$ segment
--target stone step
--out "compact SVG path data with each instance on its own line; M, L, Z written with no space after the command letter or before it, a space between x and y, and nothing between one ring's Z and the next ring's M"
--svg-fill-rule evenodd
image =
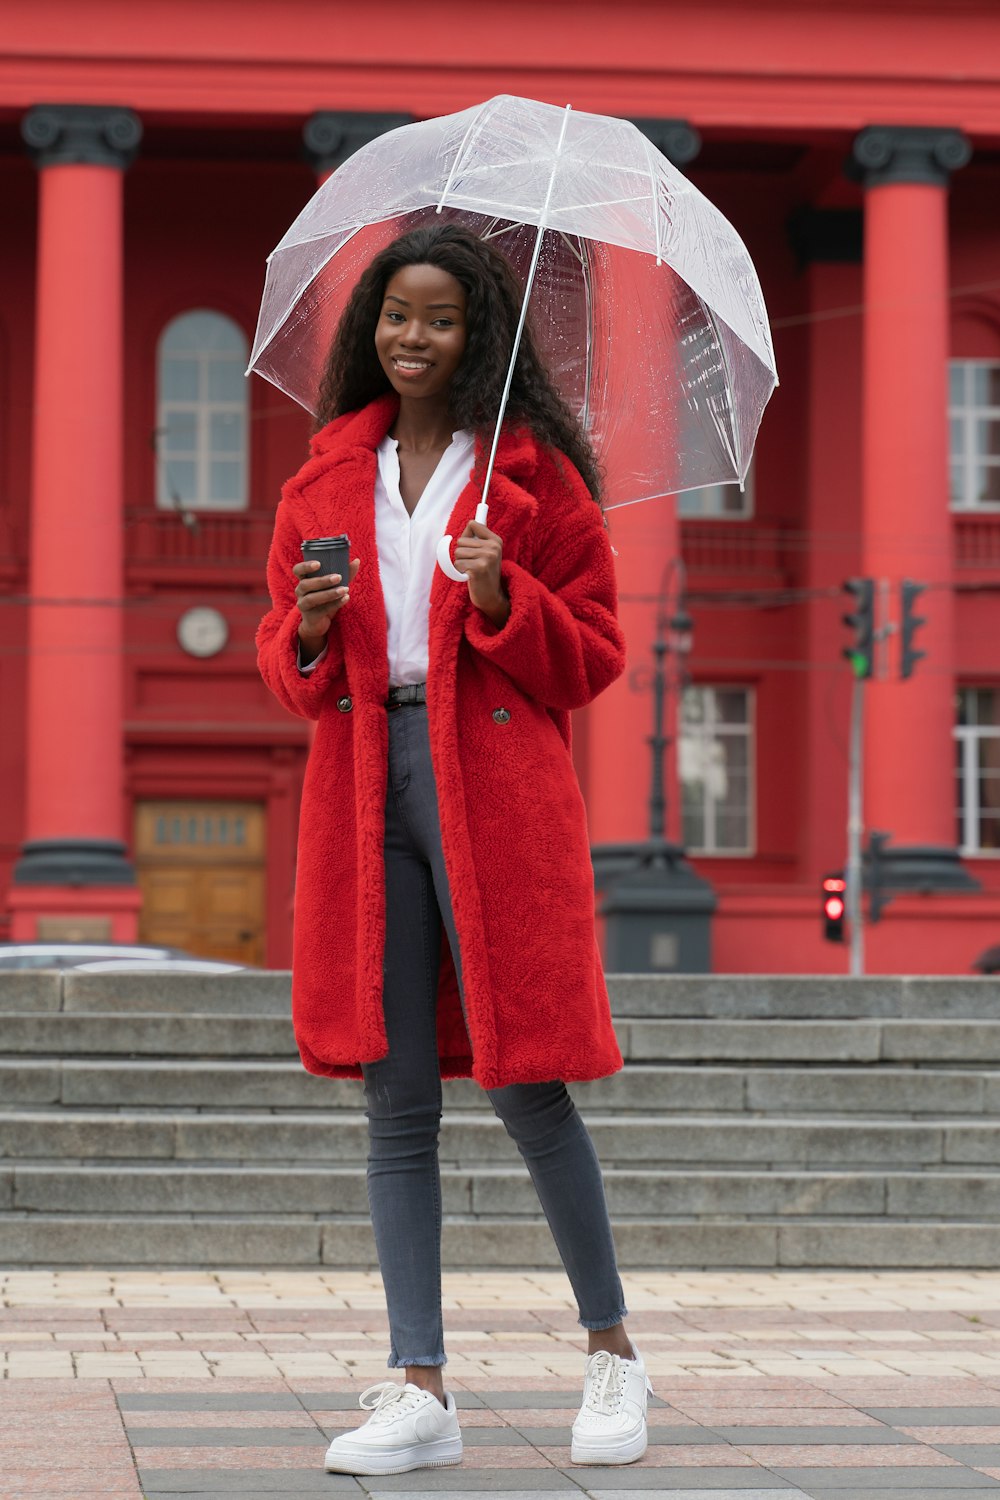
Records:
M860 1064L883 1061L905 1063L966 1063L983 1067L1000 1063L1000 1021L935 1021L885 1020L821 1021L632 1019L615 1022L624 1058L643 1062L784 1062ZM290 1021L267 1016L150 1013L80 1013L11 1012L4 1014L1 1045L5 1056L121 1056L227 1058L297 1058Z
M321 1222L278 1216L265 1220L140 1215L96 1217L13 1213L0 1217L0 1262L18 1266L279 1266L332 1265L342 1268L376 1268L376 1256L370 1226L365 1218ZM818 1219L806 1222L719 1222L636 1220L617 1223L615 1231L620 1263L626 1269L740 1267L832 1267L996 1268L997 1226L971 1223L896 1223ZM547 1226L539 1221L471 1220L448 1215L442 1229L442 1264L454 1268L558 1267L559 1259Z
M1000 1161L1000 1122L960 1118L870 1122L818 1117L757 1118L667 1117L652 1115L623 1118L592 1117L589 1128L605 1166L670 1165L801 1167L818 1168L992 1165ZM246 1111L238 1114L13 1110L0 1114L0 1158L65 1158L130 1160L240 1161L360 1163L367 1155L367 1125L362 1115L349 1113L273 1114ZM461 1166L516 1159L515 1148L498 1120L483 1111L447 1115L441 1128L441 1164Z
M585 1112L666 1113L842 1114L871 1116L1000 1115L1000 1070L880 1064L863 1067L831 1067L796 1065L703 1066L633 1063L613 1077L571 1087ZM0 1099L9 1105L153 1108L357 1110L363 1103L358 1081L326 1079L307 1074L296 1060L174 1060L85 1058L59 1059L0 1059ZM488 1095L471 1080L451 1080L444 1085L445 1109L490 1110Z
M992 977L872 977L768 975L611 975L607 980L615 1014L623 1018L812 1019L892 1019L989 1020L1000 1018L1000 992ZM69 971L0 971L0 1012L125 1012L150 1011L288 1018L292 976L286 971L247 971L224 976L91 974Z
M604 1173L608 1200L613 1219L749 1218L882 1217L893 1219L1000 1221L1000 1173L832 1172L631 1170L618 1168ZM330 1169L255 1165L215 1166L156 1164L133 1166L17 1161L0 1171L0 1209L34 1214L245 1215L255 1219L295 1215L315 1219L363 1216L368 1212L364 1166ZM524 1168L482 1167L442 1170L442 1203L445 1213L476 1217L541 1218L539 1200Z

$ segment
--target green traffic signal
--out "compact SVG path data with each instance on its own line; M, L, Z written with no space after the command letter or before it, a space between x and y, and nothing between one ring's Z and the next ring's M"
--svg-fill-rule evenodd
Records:
M873 673L874 641L874 615L875 581L871 578L852 578L843 583L843 590L853 596L855 603L853 612L843 616L843 622L853 630L855 637L853 645L844 649L842 654L851 664L856 678L863 679L870 678Z

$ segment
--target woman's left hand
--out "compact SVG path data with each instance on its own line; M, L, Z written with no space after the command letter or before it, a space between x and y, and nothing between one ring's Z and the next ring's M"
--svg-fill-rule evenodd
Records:
M454 545L453 556L455 567L467 575L471 601L500 629L505 624L510 613L510 600L503 588L501 573L502 539L484 524L471 520Z

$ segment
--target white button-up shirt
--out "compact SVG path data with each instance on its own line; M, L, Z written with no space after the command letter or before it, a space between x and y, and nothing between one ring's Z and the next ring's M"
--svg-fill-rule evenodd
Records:
M387 436L378 447L374 501L376 546L387 620L389 683L393 687L426 682L428 671L429 602L438 542L444 534L457 498L469 481L474 457L474 433L465 430L454 433L450 447L444 452L410 516L401 496L398 442ZM299 670L308 675L325 656L326 647L314 661L303 667L300 653Z

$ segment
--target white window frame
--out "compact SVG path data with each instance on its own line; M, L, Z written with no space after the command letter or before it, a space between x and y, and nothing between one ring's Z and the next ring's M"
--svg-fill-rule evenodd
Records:
M984 859L1000 859L1000 848L984 848L979 845L980 819L978 743L984 739L1000 739L1000 726L957 724L953 731L961 749L961 835L960 852L963 856ZM983 685L976 686L966 685L959 688L959 693L980 691Z
M249 499L249 392L245 391L240 401L224 401L209 398L209 370L214 362L240 363L242 372L249 356L246 336L236 321L216 308L187 308L163 329L157 349L157 465L156 504L159 509L240 513L247 510ZM241 351L201 349L173 353L164 351L164 342L171 329L180 321L192 314L208 314L223 321L240 336ZM163 396L165 363L172 359L196 363L198 367L198 396L187 400ZM213 459L240 460L243 483L236 498L224 499L213 497L211 487L211 464ZM193 415L195 420L195 446L191 453L168 453L162 435L166 433L170 416L175 413ZM240 424L241 447L222 453L213 451L211 443L212 418L217 415L233 416ZM194 498L177 500L171 483L170 460L194 462L196 479Z
M754 518L755 511L755 478L756 460L752 458L742 493L734 483L708 485L681 492L677 495L677 517L683 521L740 522ZM713 499L733 490L739 495L741 502L739 510L710 509Z
M971 399L972 374L975 370L985 368L1000 371L1000 361L983 359L954 359L949 361L949 389L948 406L949 428L949 498L951 511L961 513L1000 513L1000 501L983 501L976 498L974 477L978 466L986 463L986 459L975 452L976 421L989 418L1000 423L1000 406L975 406ZM951 376L959 370L963 373L964 399L960 406L952 405L951 388ZM962 494L957 497L951 494L951 470L958 461L962 484ZM951 422L961 422L962 438L960 450L957 454L951 445ZM997 463L987 466L1000 468L1000 458Z
M705 811L706 845L685 845L687 852L697 857L748 859L756 855L757 832L756 823L756 760L757 722L756 691L752 686L742 683L690 683L684 691L739 692L745 696L747 708L745 723L739 725L711 723L706 718L702 724L713 731L701 737L715 739L742 735L747 741L746 770L747 805L746 809L747 845L741 848L716 848L717 800L706 794ZM678 727L678 754L682 754L680 743L686 736L681 704L681 715ZM678 771L679 793L682 797L680 776ZM683 803L681 809L681 825L683 829Z

